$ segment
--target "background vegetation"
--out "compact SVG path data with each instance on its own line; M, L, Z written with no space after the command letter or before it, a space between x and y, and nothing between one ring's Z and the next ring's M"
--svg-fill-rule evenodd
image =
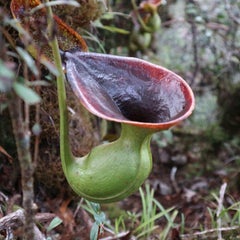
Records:
M82 35L86 39L90 51L137 57L162 65L178 73L191 85L196 97L196 108L192 116L179 127L155 135L152 144L154 165L151 175L139 192L121 202L99 206L81 199L74 195L64 180L59 157L59 122L54 70L52 66L44 67L29 55L25 47L32 38L31 34L20 28L12 18L8 1L0 0L0 190L0 239L21 239L23 234L22 223L24 219L22 207L34 217L36 225L31 222L39 239L198 239L238 239L240 235L240 104L240 3L236 0L209 0L205 1L183 0L175 0L163 1L157 8L157 14L161 19L161 26L152 21L155 10L143 8L139 1L127 1L79 0L80 7L65 5L54 6L53 11ZM91 147L103 141L110 141L118 136L118 126L103 122L88 114L76 101L69 90L69 108L72 148L79 155L85 155ZM19 32L25 34L25 42L18 37ZM156 5L159 1L148 1ZM34 193L30 189L34 183ZM39 22L39 31L43 24ZM39 39L40 43L44 43L44 39ZM28 197L24 198L24 192Z

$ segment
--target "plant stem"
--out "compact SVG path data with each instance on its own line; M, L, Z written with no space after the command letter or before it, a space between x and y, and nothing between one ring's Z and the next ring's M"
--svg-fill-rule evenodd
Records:
M22 112L23 111L22 100L18 97L13 92L9 98L9 109L11 117L12 123L13 131L15 138L21 171L21 180L23 199L23 207L25 211L25 222L23 232L23 239L34 239L34 228L33 209L32 211L34 193L33 192L33 168L31 156L30 151L30 132L28 126L24 120Z
M68 132L68 116L66 95L65 82L65 76L62 67L63 67L59 50L59 47L57 39L55 35L53 37L51 32L53 24L53 14L50 6L47 6L48 18L48 24L50 32L49 35L51 39L52 36L50 43L53 53L54 62L58 72L57 79L57 89L59 106L60 116L60 153L63 170L66 176L67 171L67 167L66 166L71 164L73 160L73 158L70 147Z

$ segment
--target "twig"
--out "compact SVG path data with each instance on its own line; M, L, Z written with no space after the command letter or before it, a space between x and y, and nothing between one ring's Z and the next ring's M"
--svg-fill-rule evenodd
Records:
M232 12L232 8L230 3L229 0L224 0L225 4L225 8L227 12L230 19L238 25L240 25L240 18L236 17Z
M37 213L35 216L35 218L36 222L41 223L50 221L56 217L56 214L52 213Z
M176 175L177 171L178 170L176 166L175 166L171 169L170 178L170 179L172 183L173 187L177 194L178 192L179 194L180 190L177 183L176 179Z
M226 231L230 231L240 229L240 226L234 226L230 227L223 227L219 229L220 228L209 229L201 232L197 232L192 234L187 234L181 235L181 238L184 239L190 239L188 238L192 239L192 237L201 236L216 232L220 231L222 232Z
M76 210L74 212L74 218L76 218L79 213L79 217L80 215L83 222L84 226L86 226L87 231L90 232L93 225L93 222L91 218L88 213L82 206L84 200L82 197L78 205L77 206Z
M117 240L122 238L123 239L124 239L129 236L130 232L128 230L127 232L123 232L111 237L102 238L99 240Z
M33 212L32 208L33 204L33 169L31 156L30 151L30 132L28 128L25 124L22 112L23 112L22 100L12 91L9 98L9 109L16 143L19 161L21 169L21 179L23 198L23 207L25 210L26 217L25 215L24 234L24 238L29 239L34 239L34 229Z
M23 226L25 220L24 211L23 209L20 209L16 211L11 213L1 218L0 219L0 231L5 230L8 228L15 228ZM37 213L35 217L36 222L41 223L49 221L51 221L56 215L52 213Z
M24 213L25 212L21 209L20 209L16 211L15 212L11 213L0 219L0 231L4 230L10 227L11 228L16 227L14 228L22 226L25 220Z
M0 147L0 153L1 153L7 157L10 163L12 163L13 159L12 156L9 155L5 149L1 146Z
M197 37L197 33L196 26L195 22L192 21L191 23L192 39L192 45L194 57L194 64L195 62L194 70L191 82L191 84L193 84L196 77L199 71L199 61L198 54Z
M8 198L4 193L0 192L0 201L4 202L8 201Z
M223 207L223 205L224 197L227 185L227 183L223 183L220 189L219 197L218 201L217 218L217 228L219 229L218 232L218 240L222 240L223 239L222 237L222 233L220 229L221 229L222 225L222 223L220 215L222 211Z
M4 217L0 219L0 231L6 230L8 233L11 229L12 228L16 228L20 227L24 225L25 219L24 210L22 209L20 209L16 211L12 213L11 213ZM33 228L34 238L31 239L38 240L45 240L45 238L35 224L33 224Z
M37 161L39 153L39 146L40 140L39 135L40 137L41 128L40 130L39 128L40 132L35 132L34 146L33 157L33 163L35 169L37 165ZM40 126L40 105L39 103L35 105L35 124L39 126ZM36 61L36 65L38 69L39 69L37 78L40 79L41 79L40 70L40 61ZM37 86L36 89L36 91L39 95L40 90L40 86ZM36 59L40 59L40 52L38 49L38 58Z
M199 64L198 48L197 41L197 27L194 18L191 16L189 16L189 21L188 21L191 27L192 39L193 59L194 57L194 69L191 81L190 80L190 85L192 85L193 84L195 79L199 72L200 65ZM189 3L191 3L195 4L194 1L189 0Z

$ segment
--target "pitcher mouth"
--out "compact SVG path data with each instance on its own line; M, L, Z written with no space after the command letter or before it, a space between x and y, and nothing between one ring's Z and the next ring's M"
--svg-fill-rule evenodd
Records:
M63 53L63 60L66 66L66 73L68 81L76 95L78 96L82 104L92 113L102 118L112 121L121 122L129 124L152 128L167 128L178 123L189 116L193 110L194 106L194 97L192 91L186 82L179 76L167 69L136 58L124 57L102 54L84 52L73 50L75 51Z

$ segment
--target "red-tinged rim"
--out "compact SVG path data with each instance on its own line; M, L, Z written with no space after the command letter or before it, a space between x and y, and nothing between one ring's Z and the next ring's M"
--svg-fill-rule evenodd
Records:
M96 116L107 120L131 125L139 127L160 130L164 130L178 124L191 115L195 105L194 95L189 85L179 76L173 72L163 67L135 58L93 53L89 53L77 51L64 53L63 60L65 63L67 78L74 92L86 109ZM150 92L143 88L143 95L149 95L150 101L145 109L141 110L141 104L145 106L146 100L139 105L137 110L144 112L146 109L146 115L148 107L157 105L155 100L159 97L160 92L164 96L166 105L174 109L172 116L171 109L164 108L169 112L170 118L165 121L155 122L146 121L141 121L133 119L128 119L124 113L124 116L120 107L120 111L112 105L116 104L111 95L112 93L114 86L123 83L120 96L125 94L126 89L130 84L134 93L134 81L126 79L128 75L136 80L136 88L141 89L141 84L152 90ZM107 90L106 86L110 84L111 78L113 78L111 86L111 92L106 94ZM89 86L93 83L94 87L93 91ZM131 98L131 94L128 94L125 98ZM104 85L104 93L101 93L102 87ZM129 110L131 111L132 106L130 100L130 105ZM157 114L161 115L161 112L156 111ZM138 81L138 75L142 78ZM121 105L126 104L120 101ZM99 99L104 99L100 103ZM145 79L146 75L150 78ZM174 99L175 102L170 102Z

